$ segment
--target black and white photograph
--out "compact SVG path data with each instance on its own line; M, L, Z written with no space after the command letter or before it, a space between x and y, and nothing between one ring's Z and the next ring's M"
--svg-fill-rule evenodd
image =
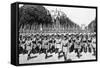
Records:
M79 61L92 60L96 60L97 58L97 28L96 13L96 9L94 8L76 7L66 6L48 5L27 4L26 4L19 4L18 6L19 12L18 16L19 20L18 29L19 34L18 41L18 56L19 64L41 63L56 62L70 62Z

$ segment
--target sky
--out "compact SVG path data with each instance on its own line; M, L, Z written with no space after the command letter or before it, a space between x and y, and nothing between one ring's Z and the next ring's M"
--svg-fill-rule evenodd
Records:
M46 8L50 11L52 10L56 10L55 9L63 11L67 16L68 17L74 22L79 25L81 25L79 26L83 25L87 26L91 21L95 19L96 15L96 10L92 8L93 9L89 8L84 8L70 7L65 7L51 6L43 6Z

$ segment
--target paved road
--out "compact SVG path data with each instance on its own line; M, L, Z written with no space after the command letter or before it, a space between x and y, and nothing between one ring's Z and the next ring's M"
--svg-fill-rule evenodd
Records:
M52 54L53 56L46 59L45 58L45 54L44 53L40 54L33 54L35 55L31 54L31 56L38 56L29 60L27 60L27 54L23 54L25 55L21 54L19 56L19 62L20 64L29 63L35 63L48 62L55 62L64 61L64 57L60 57L62 58L58 59L58 54L56 53L57 54L53 53ZM95 56L92 56L92 53L81 53L82 55L82 57L78 58L77 56L76 58L76 53L72 52L73 53L69 53L67 57L69 58L67 59L72 59L73 61L82 60L87 60L96 59Z

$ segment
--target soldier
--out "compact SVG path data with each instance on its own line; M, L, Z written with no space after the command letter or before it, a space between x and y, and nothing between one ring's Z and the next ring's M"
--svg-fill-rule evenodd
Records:
M69 52L72 52L74 49L74 45L71 35L68 39L68 40Z
M93 56L96 56L96 38L95 35L92 39L92 44L93 52Z
M49 48L50 52L51 53L55 51L55 42L56 42L54 38L53 38L49 39L50 50Z
M81 46L80 43L80 38L78 36L77 39L75 43L76 43L75 46L75 47L77 51L76 50L77 54L78 59L79 58L83 55L80 55Z
M32 38L33 47L32 48L32 52L33 54L36 53L36 45L37 47L36 42L36 38L34 38L36 37Z
M68 40L69 39L65 38L62 40L62 44L60 44L64 47L63 48L64 60L67 61L67 57L69 50L68 44Z
M58 58L62 57L61 56L60 54L62 53L62 48L61 41L62 41L60 37L59 36L56 40L56 47L58 50Z
M41 37L38 41L37 39L37 44L39 55L41 53L42 43Z
M92 38L90 34L88 36L88 42L87 43L88 47L87 45L88 49L87 48L88 52L92 53L90 52L92 52Z
M29 37L28 40L24 43L26 43L26 50L28 51L28 55L27 59L28 61L31 57L30 54L32 53L32 49L33 45L31 40L30 39Z
M49 49L48 40L46 36L43 41L43 46L42 46L45 50L45 55L46 53L45 58L46 60L48 57L48 51Z
M85 36L86 35L83 35L82 40L82 46L84 50L85 54L87 51L87 42L88 44L87 39Z

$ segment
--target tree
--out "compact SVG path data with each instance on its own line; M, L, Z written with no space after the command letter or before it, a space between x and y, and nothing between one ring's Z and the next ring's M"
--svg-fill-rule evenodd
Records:
M52 19L50 14L48 10L46 9L41 5L25 5L19 8L19 29L22 25L23 28L25 24L26 25L29 24L30 25L30 29L31 29L31 25L34 23L38 25L42 25L46 24L44 25L52 24Z
M91 22L88 26L88 29L94 32L96 32L96 19L92 21Z

